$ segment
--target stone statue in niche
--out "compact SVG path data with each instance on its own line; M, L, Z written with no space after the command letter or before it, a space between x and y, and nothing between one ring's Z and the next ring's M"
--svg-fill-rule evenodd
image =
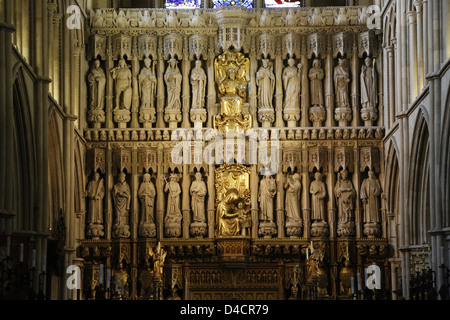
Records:
M339 59L338 66L335 67L334 72L334 81L336 93L336 102L338 108L345 108L350 106L348 95L348 87L350 80L349 73L348 69L346 65L346 59Z
M116 219L113 228L113 238L130 238L129 214L131 199L131 193L130 188L126 180L126 174L122 172L119 176L119 180L114 186L112 191L113 201L115 211L116 215Z
M192 27L197 28L206 27L206 22L202 15L200 15L200 10L190 10L190 14L189 25Z
M364 234L370 237L375 237L379 235L380 229L380 215L379 198L382 191L380 182L375 175L374 170L369 170L368 174L368 178L364 179L361 186L361 198L363 203L364 217L363 221L364 223Z
M296 237L300 236L301 230L303 223L300 214L300 207L301 185L301 176L296 172L293 176L289 176L287 182L284 187L286 190L285 206L286 214L286 234L291 237Z
M88 79L91 97L90 102L90 106L91 110L103 110L104 108L105 91L106 83L106 77L104 72L100 65L100 61L96 59L93 64L91 71L88 76Z
M362 109L372 110L373 113L377 107L378 101L377 74L375 66L375 59L367 57L364 62L365 64L362 66L360 78L361 82L361 101ZM363 120L366 120L363 115L362 113ZM375 120L374 118L369 120Z
M276 194L276 185L274 177L270 176L264 175L260 183L259 193L258 198L260 205L260 212L259 219L260 223L259 228L259 234L267 238L271 238L272 236L277 234L276 224L274 222L274 198Z
M314 59L312 67L309 72L309 77L311 81L311 106L323 106L324 104L323 91L323 87L324 71L322 67L319 59Z
M155 208L154 209L155 202L156 190L151 178L151 174L144 174L143 181L138 191L138 195L141 202L141 218L139 228L139 236L147 238L156 236L156 231L154 214Z
M177 60L173 59L169 59L169 65L164 76L164 78L167 88L167 105L166 110L172 110L181 111L181 102L180 98L181 90L182 79L182 75L178 67Z
M88 216L87 223L88 223L86 235L89 238L99 239L100 237L104 235L103 228L103 199L105 194L104 181L100 176L99 172L96 172L92 181L90 181L87 188L88 208Z
M343 169L338 175L338 180L336 184L334 189L337 200L338 212L338 228L337 232L339 236L352 236L354 233L354 219L353 215L354 205L354 199L356 192L351 181L349 179L347 170Z
M131 72L124 59L120 59L117 67L111 70L112 77L115 81L115 85L116 105L114 110L124 109L129 110L131 109L132 87L131 86L132 76Z
M104 23L104 19L102 15L102 11L101 9L97 9L96 11L95 9L95 15L93 16L92 23L92 27L96 28L100 28L103 27Z
M167 209L166 216L164 220L165 226L165 233L167 237L179 237L181 234L181 224L182 216L180 208L180 202L181 188L178 181L178 174L170 174L170 181L166 183L164 191L168 193L167 204Z
M258 91L259 109L273 109L273 97L275 85L275 76L273 72L273 66L269 59L262 59L262 65L257 72L256 77L256 83L258 87Z
M179 27L181 23L178 18L176 13L175 10L166 10L166 16L164 22L164 24L166 27L173 28Z
M327 193L325 184L322 180L322 175L319 171L314 174L315 179L310 185L310 192L312 196L311 203L311 221L313 222L311 228L311 236L324 236L328 235L328 224L326 221L325 200Z
M301 72L304 64L298 64L298 69L295 65L295 61L292 57L288 61L288 65L283 71L283 83L285 91L284 109L300 110L299 98L300 96L300 90Z
M200 59L195 62L195 66L191 73L192 98L192 104L191 108L195 109L199 109L204 108L205 104L206 87L207 79L207 75L202 67L202 63Z
M155 71L156 61L152 64L152 60L148 57L144 59L144 67L141 71L139 75L139 93L141 100L141 108L144 109L154 108L155 95L157 84L157 80Z
M207 188L205 183L203 180L202 173L198 172L195 175L195 180L192 182L190 190L191 200L191 204L193 215L192 219L193 221L190 228L191 235L199 237L205 235L207 231L206 218L205 202L205 198L207 194Z

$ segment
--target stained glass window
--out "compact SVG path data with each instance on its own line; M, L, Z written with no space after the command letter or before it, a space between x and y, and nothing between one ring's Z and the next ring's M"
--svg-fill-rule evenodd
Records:
M234 6L239 7L239 6L247 8L253 8L253 0L213 0L213 8L216 8L226 6Z
M178 8L182 9L184 8L191 9L200 8L201 6L201 0L166 0L165 8Z
M285 7L287 8L288 7L294 8L302 6L301 5L301 1L299 0L265 0L265 6L266 8Z

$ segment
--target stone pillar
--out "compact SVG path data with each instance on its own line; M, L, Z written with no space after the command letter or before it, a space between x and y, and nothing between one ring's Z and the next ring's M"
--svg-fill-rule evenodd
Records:
M208 80L207 85L207 109L208 113L207 122L207 127L212 128L213 126L213 118L216 113L216 95L215 82L214 63L215 55L214 48L215 40L212 36L208 39L210 46L208 51L207 70L207 76Z
M130 180L131 194L130 223L131 235L131 239L138 239L139 212L139 202L138 197L139 181L138 164L139 160L138 157L138 153L136 145L134 145L132 152L131 175Z
M157 117L156 128L165 128L164 118L165 98L164 72L165 67L164 64L163 45L163 41L162 37L159 37L158 42L158 51L157 74Z
M259 189L259 178L256 165L251 166L250 183L250 190L252 190L251 195L251 208L252 228L252 238L258 238L259 215L258 197Z
M256 54L254 46L254 40L252 37L252 43L250 55L250 79L249 86L250 94L249 92L250 105L250 109L249 111L252 117L253 129L259 127L258 118L258 111L257 113L258 108L257 95L256 74L258 66L258 61L256 58Z
M112 54L112 41L111 37L108 37L107 43L106 71L105 69L106 81L106 128L110 129L114 128L113 117L113 99L114 95L113 88L113 81L112 76L110 71L114 68L114 64Z
M207 184L208 192L208 200L207 209L208 217L207 215L208 231L208 238L213 239L215 235L215 211L216 213L215 206L215 166L213 165L209 165L208 170Z
M133 48L133 53L131 58L132 68L132 105L131 110L132 116L131 121L130 128L139 128L139 105L140 103L139 94L138 77L140 69L138 56L137 53L137 49ZM136 46L137 48L137 39L135 36L133 39L133 47Z
M360 74L359 63L356 43L354 43L352 52L351 61L351 74L352 78L351 87L351 93L352 115L352 126L356 127L360 125L360 111L359 113L360 97L359 90Z
M106 165L105 184L105 209L104 207L105 213L105 240L112 240L113 208L113 201L111 192L114 185L114 179L112 170L112 150L109 146L106 150L106 157L105 161Z
M282 75L284 64L283 64L281 48L281 38L276 41L277 46L275 60L275 76L276 80L275 89L275 119L276 117L275 127L280 128L284 128L285 126L283 118L283 84ZM271 126L269 123L269 127Z
M164 153L162 145L159 145L157 153L158 164L157 168L158 168L157 174L156 185L156 191L157 195L156 202L156 213L155 220L157 231L157 240L160 241L164 236L164 232L163 225L165 213L165 194L164 189L165 185L164 178L164 172L163 159Z
M386 123L386 126L391 127L395 121L395 72L394 65L395 61L394 52L394 46L389 46L385 48L385 55L387 58L387 87L386 85L387 90L386 95L387 93L387 104L389 123Z
M417 45L418 47L417 38L417 34L416 11L408 11L407 14L409 34L408 44L409 48L409 74L408 78L409 84L408 84L410 96L410 103L414 101L417 96L418 92L417 85L417 74L418 76L417 67Z
M325 121L326 126L331 127L335 125L334 120L334 103L335 99L334 88L333 61L331 45L329 45L327 49L325 65L325 74L324 93L325 101L324 99L326 110L326 123ZM329 43L331 43L331 38L329 38Z
M303 224L303 238L309 238L311 233L311 216L310 195L309 191L310 185L310 179L308 171L308 166L304 165L301 172L302 178L302 193L301 200L302 198L301 204ZM306 153L305 157L307 158L307 150L308 149L304 148L302 153Z
M285 227L284 229L285 223L285 191L284 187L285 183L285 178L284 173L280 169L276 176L277 193L276 196L276 219L278 231L278 238L283 239L285 236ZM280 149L280 159L282 159L282 150Z
M413 3L416 8L416 12L417 38L417 57L418 67L417 71L418 75L417 79L418 89L421 90L424 88L424 35L423 31L424 27L423 20L423 9L424 1L414 1Z
M182 125L183 128L190 128L190 74L191 64L190 66L191 61L189 60L188 43L189 41L186 35L183 40L184 44L182 64L182 78L183 76L182 85L182 112L183 116Z
M183 175L181 189L182 187L182 211L183 219L182 226L183 238L188 240L189 236L189 230L191 219L190 212L191 214L190 205L190 192L189 192L191 180L190 178L189 165L183 165Z
M356 192L355 197L355 201L354 205L355 211L354 211L356 231L356 238L361 238L363 234L362 229L363 221L362 217L362 213L360 197L360 183L361 179L360 176L361 174L359 168L359 151L358 147L354 147L354 173L352 182L354 186Z
M309 94L310 96L309 81L308 75L309 65L308 60L305 53L302 53L301 58L301 63L303 64L303 68L301 74L301 123L300 127L308 127L311 125L309 119L309 114L308 112L310 107L310 103Z

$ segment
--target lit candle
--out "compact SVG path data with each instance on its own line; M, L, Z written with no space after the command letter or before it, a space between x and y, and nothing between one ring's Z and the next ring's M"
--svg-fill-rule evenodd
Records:
M23 261L23 255L24 251L23 253L24 248L24 244L22 242L20 245L20 263L24 262Z
M119 291L119 276L117 273L115 276L115 292L118 293Z
M360 277L360 273L357 273L357 289L359 293L361 290Z
M6 256L9 257L10 255L10 253L11 239L9 235L7 237L7 243Z
M102 263L100 266L99 284L102 285L103 285L103 275L104 269L103 271L104 267Z
M110 269L107 269L107 289L110 289L111 271Z
M35 268L36 266L36 249L33 249L32 254L32 268Z
M310 242L311 248L311 253L315 252L314 251L313 241Z
M351 293L353 296L354 292L354 277L351 277Z
M309 248L307 248L306 251L306 256L308 260L309 258Z
M442 245L440 248L440 265L444 265L444 248Z

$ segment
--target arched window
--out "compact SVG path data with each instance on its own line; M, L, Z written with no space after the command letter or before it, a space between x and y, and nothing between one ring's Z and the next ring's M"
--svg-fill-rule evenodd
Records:
M226 6L232 6L249 8L253 8L253 0L213 0L213 8L216 8Z
M301 7L301 0L265 0L265 7L268 8L296 8Z
M166 0L166 2L165 7L169 9L171 8L188 9L193 9L200 8L201 6L202 0Z

